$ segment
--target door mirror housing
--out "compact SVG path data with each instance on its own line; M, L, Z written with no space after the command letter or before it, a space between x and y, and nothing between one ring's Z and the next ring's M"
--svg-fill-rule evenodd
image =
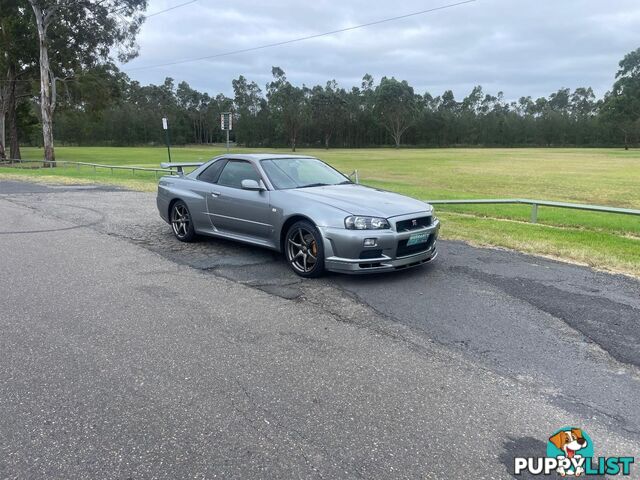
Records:
M258 182L258 181L250 179L244 179L246 180L242 180L241 185L242 189L246 190L255 191L262 191L266 189Z

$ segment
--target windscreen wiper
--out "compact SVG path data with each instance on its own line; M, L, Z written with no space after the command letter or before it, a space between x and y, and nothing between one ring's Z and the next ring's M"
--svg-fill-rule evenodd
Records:
M297 188L303 188L316 187L323 186L327 186L330 184L322 183L313 183L311 184L303 185Z

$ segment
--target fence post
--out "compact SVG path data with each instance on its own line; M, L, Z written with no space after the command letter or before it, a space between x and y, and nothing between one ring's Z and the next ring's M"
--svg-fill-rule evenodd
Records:
M531 212L530 223L537 223L538 205L534 203L533 202Z

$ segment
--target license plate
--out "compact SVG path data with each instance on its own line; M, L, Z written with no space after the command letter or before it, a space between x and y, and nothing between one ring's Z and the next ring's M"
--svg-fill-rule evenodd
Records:
M415 233L417 234L412 234L409 238L407 242L407 246L411 246L423 243L427 243L429 235L428 233Z

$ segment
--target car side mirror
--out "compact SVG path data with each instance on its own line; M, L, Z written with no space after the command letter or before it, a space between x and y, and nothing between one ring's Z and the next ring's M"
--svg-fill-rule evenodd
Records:
M263 191L264 187L260 185L258 181L250 179L246 179L241 181L241 188L245 190L256 191Z

